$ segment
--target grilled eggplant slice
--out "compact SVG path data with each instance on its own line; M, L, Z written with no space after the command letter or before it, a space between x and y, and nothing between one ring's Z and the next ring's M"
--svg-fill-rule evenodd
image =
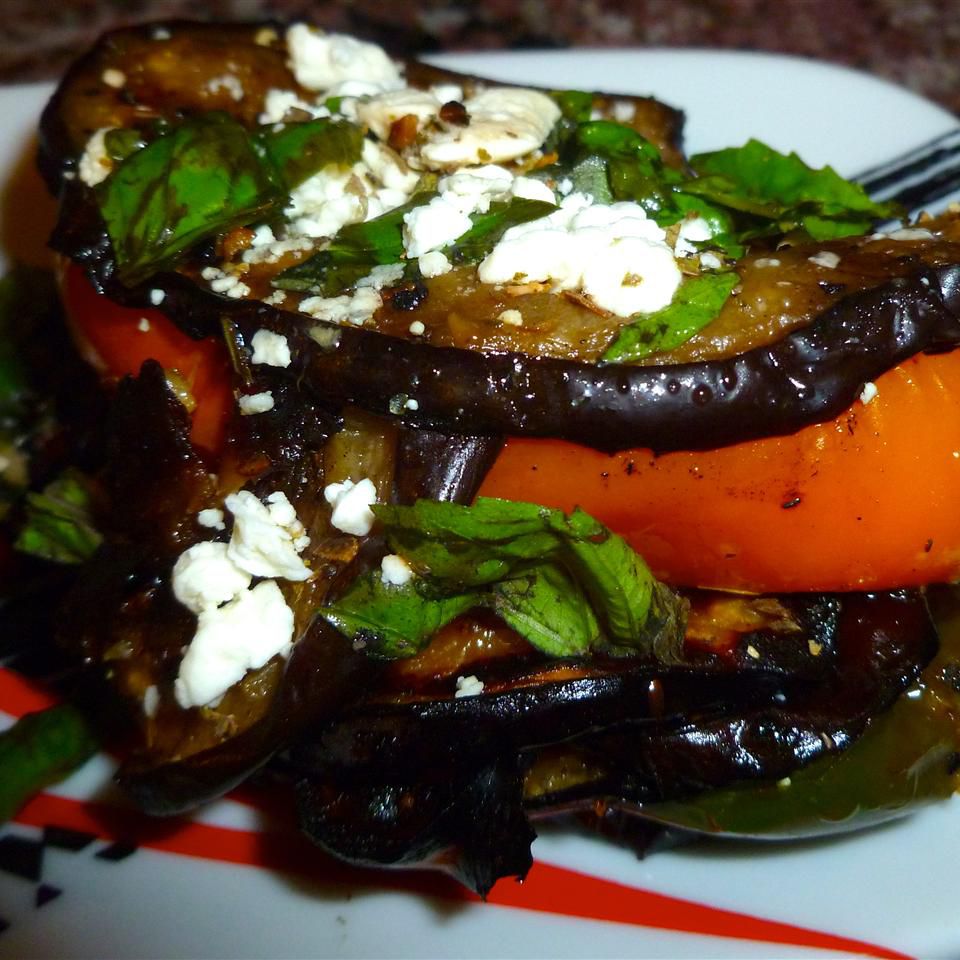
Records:
M609 451L641 446L658 450L705 449L759 437L783 434L837 415L854 401L864 384L918 351L951 349L958 340L960 230L950 217L923 238L839 240L777 251L786 266L788 295L760 249L737 265L743 286L704 334L675 351L634 365L594 362L616 328L583 303L539 291L509 296L487 285L470 284L461 270L425 281L416 308L425 332L411 338L409 297L387 297L372 329L344 329L296 313L297 295L289 295L283 309L214 294L199 278L205 250L186 255L176 268L131 288L118 281L114 257L92 190L75 177L79 153L93 131L111 126L138 128L214 108L252 125L269 86L300 90L277 43L257 44L255 29L173 25L170 40L158 45L149 27L109 34L66 78L44 114L40 164L64 205L53 246L86 267L97 288L121 302L147 307L161 290L163 310L193 335L220 335L222 317L229 314L248 339L261 327L285 333L295 345L296 369L320 401L334 408L348 402L417 428L459 434L465 421L474 433L493 437L503 434L560 437ZM677 164L681 115L661 104L640 97L632 124ZM227 48L244 85L244 97L235 102L216 84ZM469 91L475 80L408 63L408 78L414 83L456 82ZM506 336L494 320L506 308L519 309L528 320ZM810 256L834 254L844 267L826 283ZM253 271L245 275L254 297L269 294L271 274ZM119 70L129 81L121 92L101 82L104 69ZM416 411L396 402L416 392ZM610 99L597 94L593 107L608 108ZM192 65L186 75L171 65L186 61Z
M289 774L297 780L303 826L317 843L340 857L376 865L411 865L427 861L451 870L468 885L527 870L530 828L516 830L518 820L577 809L613 808L641 817L668 801L679 811L685 801L734 785L775 782L847 749L919 676L936 652L937 639L922 595L907 593L783 598L794 626L788 634L771 627L739 635L725 658L692 654L690 664L673 668L633 661L614 664L565 665L562 678L555 667L491 680L479 696L456 699L396 695L359 703L331 722L305 734L290 753ZM484 841L484 825L467 825L471 812L492 807L498 812ZM502 823L515 825L508 834L496 829ZM740 656L754 665L743 670ZM854 817L847 828L864 825ZM473 887L486 894L488 883Z

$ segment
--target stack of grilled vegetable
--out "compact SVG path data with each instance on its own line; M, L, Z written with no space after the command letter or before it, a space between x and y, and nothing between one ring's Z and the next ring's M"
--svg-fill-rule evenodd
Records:
M401 70L374 47L296 27L217 27L172 23L110 33L68 72L42 117L40 166L62 209L53 244L63 258L62 290L74 335L111 396L104 465L94 478L101 538L59 613L58 643L103 683L128 748L119 778L148 812L178 813L221 794L267 765L296 787L302 828L325 849L351 861L381 865L439 864L484 894L498 878L527 872L536 819L569 814L641 846L660 831L784 838L858 828L953 792L960 737L960 634L949 630L951 596L927 588L954 580L960 568L960 520L951 497L960 471L960 221L954 214L877 234L874 224L897 215L846 180L758 144L687 158L680 152L681 114L651 99L541 90L550 129L518 155L483 140L500 85L410 62ZM291 618L291 642L202 703L184 697L185 659L205 614L185 603L173 570L198 544L237 544L240 520L222 512L226 499L244 491L268 505L281 493L296 512L304 577L253 574L277 585ZM627 211L666 239L677 269L677 288L658 309L619 313L589 288L524 269L491 283L481 266L533 225L568 209L570 196L592 211ZM456 177L496 164L508 188L473 209L457 235L418 255L413 226ZM353 529L334 516L338 493L369 480L369 522ZM620 287L653 285L653 275L620 273ZM407 186L391 202L386 164ZM353 210L332 227L316 226L337 207Z

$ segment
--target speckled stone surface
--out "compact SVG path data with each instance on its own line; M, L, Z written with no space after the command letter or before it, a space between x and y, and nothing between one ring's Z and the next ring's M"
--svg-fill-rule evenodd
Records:
M0 0L0 82L54 78L74 55L110 26L159 18L189 17L211 19L310 18L319 25L375 39L400 56L439 50L592 46L692 46L790 53L853 66L898 82L960 114L960 0L628 0L422 0L400 4L382 0L332 0L323 4L304 0L135 0L59 0L54 4L31 0Z

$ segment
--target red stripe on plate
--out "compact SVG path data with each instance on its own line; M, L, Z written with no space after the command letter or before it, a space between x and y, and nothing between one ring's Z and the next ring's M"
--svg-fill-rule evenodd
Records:
M58 698L43 686L27 679L10 670L0 668L0 710L15 717L45 709L57 702Z
M261 867L307 876L319 886L380 887L463 902L479 899L449 878L434 872L398 872L362 870L334 861L293 833L257 833L183 820L152 820L137 810L83 802L43 793L27 804L15 818L18 822L40 827L51 824L94 833L107 840L123 840L160 851L243 865ZM487 902L498 906L685 933L833 951L889 960L909 960L908 955L880 946L636 888L548 864L536 863L523 884L502 881L493 890Z

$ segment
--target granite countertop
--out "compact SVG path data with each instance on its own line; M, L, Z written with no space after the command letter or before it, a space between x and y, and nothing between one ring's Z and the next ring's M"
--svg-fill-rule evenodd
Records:
M61 0L56 4L39 4L34 0L3 0L4 22L0 29L0 82L51 79L104 29L122 24L179 17L240 20L305 17L327 28L350 32L380 42L398 56L442 50L639 46L686 47L692 46L791 53L863 69L908 87L960 115L960 4L955 0L476 0L412 0L401 5L377 0L207 0L200 15L195 0Z

